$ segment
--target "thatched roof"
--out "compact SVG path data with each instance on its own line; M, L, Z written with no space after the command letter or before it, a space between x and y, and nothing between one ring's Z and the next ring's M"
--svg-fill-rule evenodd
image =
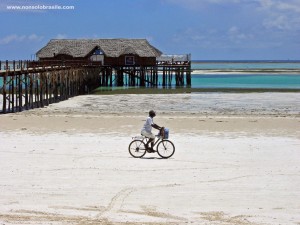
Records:
M65 47L66 48L62 48L57 54L58 55L68 55L72 56L72 51L71 53L70 49Z
M48 42L48 44L37 52L37 57L42 58L51 58L55 55L66 53L74 57L85 57L89 54L96 48L101 49L107 57L118 57L123 54L136 54L142 57L158 57L163 53L151 45L149 43L146 39L53 39Z
M124 49L121 53L121 55L130 54L137 54L133 48L132 47L128 47Z

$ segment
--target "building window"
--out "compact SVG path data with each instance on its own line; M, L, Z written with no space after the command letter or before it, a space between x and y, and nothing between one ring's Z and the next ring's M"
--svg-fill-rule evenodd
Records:
M96 49L93 53L90 58L91 61L95 61L100 62L103 64L104 58L104 54L100 49Z
M93 54L94 55L103 55L104 54L100 49L96 49Z
M125 56L125 65L134 65L135 64L134 60L134 56Z

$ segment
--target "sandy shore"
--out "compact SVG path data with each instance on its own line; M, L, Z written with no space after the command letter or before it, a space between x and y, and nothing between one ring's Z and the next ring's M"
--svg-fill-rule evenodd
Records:
M0 224L160 224L248 225L295 225L300 224L300 159L300 101L297 93L224 94L220 93L203 94L154 95L91 95L81 96L43 108L0 116ZM154 122L170 128L170 138L176 146L176 152L172 158L165 160L160 159L157 154L148 154L142 159L135 159L130 156L127 149L133 135L138 135L148 110L154 108L158 115Z

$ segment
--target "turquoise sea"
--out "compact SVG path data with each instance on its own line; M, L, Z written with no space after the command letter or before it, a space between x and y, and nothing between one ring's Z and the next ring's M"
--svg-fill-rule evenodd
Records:
M300 69L300 60L290 61L292 60L278 61L268 61L270 60L258 61L254 60L248 61L222 61L224 60L216 61L204 61L196 60L192 62L192 69L196 69L194 70L201 69L275 69L273 70L280 69Z
M292 61L287 61L192 61L192 88L232 88L247 89L252 88L275 89L300 89L300 61ZM0 77L0 87L2 87L3 82L3 78ZM173 87L175 87L175 79L173 78L174 82Z
M192 77L192 88L252 88L293 89L300 89L300 61L233 61L196 61L192 63L193 72Z
M300 89L300 75L292 75L286 74L282 75L274 74L267 75L263 74L246 74L220 75L216 74L210 75L206 75L200 74L202 75L192 75L192 88L239 88L243 89L244 88L248 88L279 89Z

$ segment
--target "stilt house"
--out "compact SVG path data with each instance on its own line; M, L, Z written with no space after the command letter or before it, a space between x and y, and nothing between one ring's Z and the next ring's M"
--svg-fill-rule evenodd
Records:
M111 66L156 66L156 58L162 55L162 52L153 46L145 39L53 39L48 42L48 44L38 51L36 54L39 61L45 64L53 65L55 61L59 62L72 63L76 62L81 63L95 64Z

